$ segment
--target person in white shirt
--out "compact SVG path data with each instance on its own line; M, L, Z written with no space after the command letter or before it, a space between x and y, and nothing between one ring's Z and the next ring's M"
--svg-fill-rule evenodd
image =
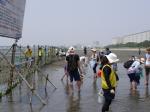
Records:
M96 49L94 48L91 49L92 52L91 59L90 63L93 70L94 76L93 78L95 82L97 78L97 70L96 69L98 64L99 58L96 52Z
M150 69L150 47L146 49L147 53L145 55L145 85L148 86L149 79Z
M135 60L131 66L127 69L127 73L130 80L130 89L132 90L136 90L137 86L140 82L140 75L137 75L137 73L141 71L139 71L140 65L140 60L141 59L135 58Z

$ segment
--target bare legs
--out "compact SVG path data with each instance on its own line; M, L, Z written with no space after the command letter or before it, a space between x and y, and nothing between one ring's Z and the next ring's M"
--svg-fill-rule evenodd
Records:
M145 85L148 86L149 76L149 74L146 74L145 77Z

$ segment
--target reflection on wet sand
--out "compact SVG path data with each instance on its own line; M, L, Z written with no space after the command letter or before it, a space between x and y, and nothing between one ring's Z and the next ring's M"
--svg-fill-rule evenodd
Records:
M35 85L38 92L41 96L42 98L46 99L47 103L48 104L44 107L43 108L40 102L37 98L33 97L33 102L32 107L29 107L29 98L31 94L30 90L28 89L26 85L21 85L21 90L15 89L13 96L9 98L10 97L4 97L0 103L0 111L5 112L100 112L101 108L102 105L97 102L97 91L99 87L100 89L100 85L99 78L94 84L93 82L93 78L92 69L89 67L87 67L87 71L85 76L84 77L82 86L80 92L78 92L74 82L73 86L69 86L69 82L64 81L60 81L61 78L64 72L63 71L63 67L58 67L60 66L54 67L49 66L43 70L45 71L43 72L52 73L49 77L52 82L56 85L57 89L55 91L52 85L48 83L46 90L45 87L45 80L40 80L40 77L37 78L39 81L34 80L41 86ZM144 82L144 78L141 78L141 83L137 89L136 91L130 91L129 84L128 76L127 75L122 63L118 63L118 68L119 82L117 87L116 94L114 101L112 103L111 108L111 112L149 112L150 108L149 103L150 105L150 100L149 89L150 87L145 87ZM131 52L130 53L124 52L126 53L125 57L122 52L117 53L121 55L119 56L124 56L126 59L129 55L136 54ZM32 86L33 82L29 78L28 80ZM8 102L11 101L16 101L15 103L13 102Z
M137 90L130 90L130 98L133 99L137 99L137 101L140 97L140 92Z
M148 98L149 96L149 89L147 85L145 88L145 98Z
M64 82L65 81L61 81L62 84L64 88L64 90L67 96L68 94L69 96L70 91L71 87L70 89L68 81Z
M66 110L68 111L66 112L77 112L81 111L80 104L80 92L76 93L78 94L72 93L72 94L68 96L68 105Z
M80 92L78 91L74 91L74 85L73 84L69 84L69 83L67 80L66 82L62 81L61 82L64 88L64 90L67 96L68 102L67 103L67 107L66 111L69 112L78 112L80 109Z

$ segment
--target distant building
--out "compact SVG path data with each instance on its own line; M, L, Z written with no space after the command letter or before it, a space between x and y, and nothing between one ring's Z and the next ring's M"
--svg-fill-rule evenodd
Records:
M138 43L142 42L146 40L150 41L150 31L145 31L143 32L137 33L124 36L115 38L112 40L112 44L125 44L129 42L134 42Z

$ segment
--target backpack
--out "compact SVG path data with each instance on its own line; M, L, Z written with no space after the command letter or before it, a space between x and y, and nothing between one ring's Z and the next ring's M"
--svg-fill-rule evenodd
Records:
M75 55L69 55L68 65L67 69L69 70L67 71L75 71L73 70L77 69L77 60L75 59Z
M127 61L123 64L124 68L128 69L128 67L129 69L132 64L133 64L134 60L129 60Z

